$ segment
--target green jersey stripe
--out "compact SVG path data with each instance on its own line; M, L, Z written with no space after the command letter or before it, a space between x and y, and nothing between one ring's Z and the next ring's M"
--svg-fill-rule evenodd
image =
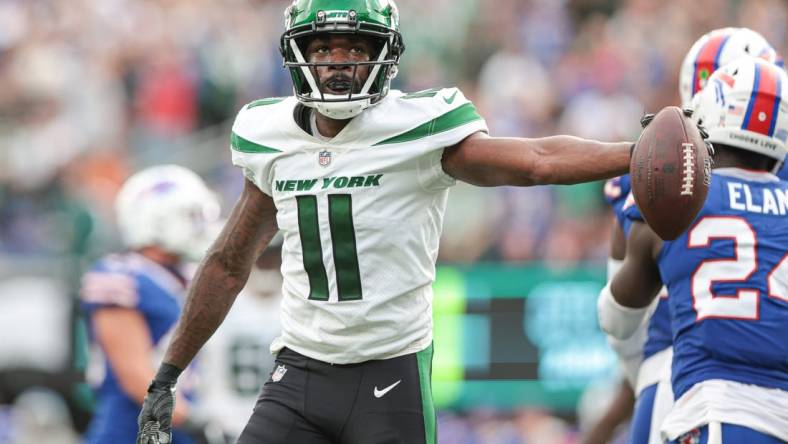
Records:
M247 105L247 109L251 109L257 107L270 105L282 102L286 98L282 97L275 98L269 98L257 100L252 102Z
M407 94L400 98L406 100L412 99L423 98L430 98L435 96L440 91L439 87L430 89L419 91Z
M436 118L411 130L378 143L374 146L407 142L427 137L447 131L478 120L483 120L472 103L469 102Z
M300 237L302 248L302 253L304 268L307 274L310 286L310 291L308 299L325 301L329 299L329 292L327 275L323 260L323 252L320 237L317 210L317 198L313 196L296 196L297 203Z
M231 137L231 146L233 150L245 153L278 153L282 151L280 150L255 143L248 140L238 135L234 132L232 132Z
M353 225L351 195L347 194L333 194L328 196L329 212L329 223L331 234L336 271L337 287L338 296L340 301L362 299L362 292L354 227Z

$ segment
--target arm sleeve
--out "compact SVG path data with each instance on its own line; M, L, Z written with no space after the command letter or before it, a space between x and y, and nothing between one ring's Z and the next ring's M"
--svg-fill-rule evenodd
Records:
M277 155L281 151L266 144L266 138L260 134L259 122L255 121L255 116L249 115L255 111L249 111L246 105L238 114L233 125L230 139L230 143L232 163L243 171L244 176L264 193L271 196L272 192L271 172ZM259 111L260 107L255 109Z
M137 280L131 275L125 273L94 268L83 276L80 291L82 306L88 311L93 311L99 308L108 307L139 308L140 300Z
M442 157L445 149L452 147L471 135L480 132L489 132L486 122L478 112L473 103L467 99L458 88L448 88L440 91L434 99L441 106L446 107L445 112L436 118L422 125L425 137L416 143L426 143L426 154L422 156L419 162L419 180L422 187L429 191L437 191L452 186L456 183L456 179L445 173L442 166ZM451 107L446 106L447 98L451 98L455 106Z
M645 323L649 314L650 306L639 308L626 307L618 303L615 299L608 284L601 290L598 300L598 316L601 329L611 336L619 340L626 339L632 337L641 325Z

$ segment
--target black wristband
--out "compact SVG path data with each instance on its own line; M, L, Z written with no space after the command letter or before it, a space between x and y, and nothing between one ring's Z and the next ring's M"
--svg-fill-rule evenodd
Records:
M154 379L154 383L155 382L168 385L175 385L179 376L183 372L180 368L168 363L162 363L160 366Z

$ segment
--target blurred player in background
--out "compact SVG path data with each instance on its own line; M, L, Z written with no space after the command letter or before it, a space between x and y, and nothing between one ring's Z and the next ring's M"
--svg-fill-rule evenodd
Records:
M788 346L784 338L788 318L788 183L773 175L785 160L788 129L788 77L781 68L761 60L746 57L723 67L711 76L708 84L694 100L694 120L708 129L709 139L716 148L715 167L707 200L694 225L675 241L663 241L644 223L634 204L625 211L632 221L624 265L601 295L600 322L607 332L621 340L635 332L663 283L668 287L673 339L672 387L677 400L661 427L663 437L679 443L779 443L788 441Z
M667 299L667 292L663 289L648 322L639 328L633 336L622 342L610 336L608 341L619 356L624 373L635 391L637 401L632 421L631 442L635 444L655 444L661 442L659 430L663 419L669 412L673 402L673 395L670 383L670 370L672 355L672 334ZM679 90L683 108L691 108L693 98L706 84L711 74L720 67L743 57L756 57L772 63L777 63L777 53L759 33L746 28L722 28L707 33L695 42L685 57L681 67ZM608 281L612 278L620 267L625 256L626 241L632 222L625 215L625 208L632 204L629 175L607 181L605 188L605 196L615 215L608 269Z
M593 392L586 391L583 397L592 396L591 400L586 402L593 404L589 407L585 407L582 397L578 410L578 419L580 431L582 435L582 444L606 444L612 441L619 442L622 436L629 436L623 426L632 417L635 400L633 388L625 376L619 374L620 378L616 382L616 391L609 390L609 403L603 395L599 396ZM584 415L588 411L593 411L591 426L584 427ZM599 410L605 405L604 411Z
M239 442L249 443L334 442L353 443L376 442L434 443L436 438L430 379L432 355L432 286L439 239L448 190L457 179L480 186L591 182L627 172L631 143L604 143L567 136L533 139L489 137L485 121L457 88L432 89L410 94L389 90L404 48L396 5L391 0L296 0L287 10L281 50L293 79L295 96L255 101L243 108L236 119L231 139L233 162L245 171L245 189L221 235L199 270L174 337L147 396L140 417L139 443L167 442L171 395L178 376L220 324L247 278L254 261L279 228L284 232L282 334L271 347L277 355L276 367Z
M282 333L279 318L282 278L279 268L281 264L281 236L277 235L256 262L248 280L222 325L201 350L199 357L200 361L197 408L201 417L210 417L234 441L241 433L256 403L261 388L274 370L274 356L269 352L270 344Z
M189 273L185 268L187 262L199 259L209 245L210 225L219 217L218 201L199 176L187 169L176 165L150 167L134 175L125 182L116 199L116 212L119 228L127 251L107 256L97 262L83 277L81 292L82 305L86 313L91 338L104 360L91 362L92 379L98 383L96 412L86 435L87 442L98 444L134 442L137 430L137 416L149 382L162 355L168 336L180 313ZM175 442L186 444L195 442L178 427L188 420L190 403L179 394L179 403L174 412ZM185 380L182 393L189 397L190 385Z

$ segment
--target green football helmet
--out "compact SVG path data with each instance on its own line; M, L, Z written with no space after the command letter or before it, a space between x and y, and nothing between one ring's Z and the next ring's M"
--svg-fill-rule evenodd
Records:
M399 29L399 11L393 0L295 0L285 11L286 30L281 37L280 50L284 59L284 66L289 69L294 85L294 92L299 101L328 117L336 119L348 119L360 114L363 110L377 103L388 93L391 81L397 74L399 60L405 48ZM357 34L372 38L378 53L372 55L370 61L341 63L308 63L303 54L310 37L324 33L335 34ZM353 67L353 85L360 65L371 65L369 76L359 91L350 90L348 94L327 94L322 91L313 73L312 68L332 65Z

